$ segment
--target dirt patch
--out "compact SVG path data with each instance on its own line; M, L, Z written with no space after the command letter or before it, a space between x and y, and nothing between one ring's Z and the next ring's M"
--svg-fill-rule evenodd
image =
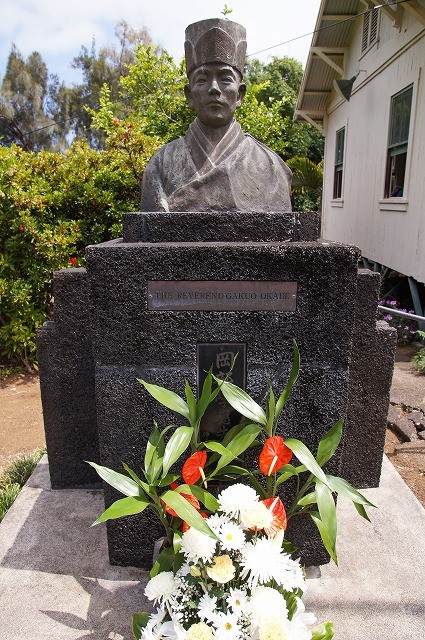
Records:
M0 381L0 472L19 456L30 453L39 447L45 446L45 439L42 414L39 380L38 376L26 374L18 374Z
M387 429L385 446L384 451L405 482L410 488L425 508L425 442L421 441L407 443L403 443L399 437L389 429Z

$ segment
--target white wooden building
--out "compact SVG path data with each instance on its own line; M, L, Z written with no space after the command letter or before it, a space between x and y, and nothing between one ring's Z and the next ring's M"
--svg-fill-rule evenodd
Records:
M296 118L306 120L320 129L325 136L325 154L322 223L322 236L326 239L357 245L365 258L378 268L387 268L409 276L412 292L418 294L417 284L425 282L425 0L381 3L370 0L322 0L297 105ZM349 102L335 90L334 80L356 77ZM424 315L423 303L416 311Z

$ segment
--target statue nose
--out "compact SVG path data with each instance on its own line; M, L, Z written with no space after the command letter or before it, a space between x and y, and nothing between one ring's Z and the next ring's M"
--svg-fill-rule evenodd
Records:
M216 80L214 80L211 84L209 91L210 94L221 94L219 86Z

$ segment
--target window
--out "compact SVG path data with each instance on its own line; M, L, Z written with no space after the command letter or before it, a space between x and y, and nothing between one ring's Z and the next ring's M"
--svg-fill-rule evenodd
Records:
M376 9L371 10L364 14L363 19L363 25L362 40L361 53L363 53L371 46L377 41L378 30L379 16L379 9L375 8Z
M341 198L342 196L343 165L344 157L345 131L345 127L336 132L335 166L334 181L333 198Z
M402 197L404 194L404 189L408 141L412 101L413 89L413 84L391 97L391 105L387 159L385 191L385 197Z

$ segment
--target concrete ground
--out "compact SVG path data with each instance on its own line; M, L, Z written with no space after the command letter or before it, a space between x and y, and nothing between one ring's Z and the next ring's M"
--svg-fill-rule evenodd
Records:
M0 526L0 640L77 640L85 638L96 640L131 640L130 618L132 613L148 608L143 593L146 572L132 568L111 567L108 562L105 526L89 527L103 509L102 492L85 490L51 491L49 482L47 460L43 459ZM425 511L386 458L384 458L381 486L364 492L379 508L371 510L371 523L362 520L349 502L339 502L339 567L328 565L322 568L322 577L308 580L307 606L316 613L319 620L334 620L336 629L335 640L415 640L423 638L425 626L425 555L422 550L425 537Z

